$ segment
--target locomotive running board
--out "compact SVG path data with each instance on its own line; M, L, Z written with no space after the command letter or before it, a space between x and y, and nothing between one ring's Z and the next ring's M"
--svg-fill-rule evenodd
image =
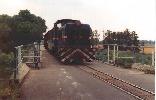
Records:
M78 52L82 53L85 57L91 61L93 60L85 53L81 50L79 49L74 50L71 54L70 54L61 60L61 62L64 62L77 52Z

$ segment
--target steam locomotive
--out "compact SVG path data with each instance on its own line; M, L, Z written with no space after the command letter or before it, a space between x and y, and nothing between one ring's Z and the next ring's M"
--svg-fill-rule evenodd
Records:
M94 60L95 58L94 56L95 52L93 48L93 45L91 41L92 33L92 31L89 25L87 24L82 24L79 20L65 19L61 19L63 20L58 20L54 23L54 27L50 30L44 35L44 45L47 50L52 54L56 56L60 61L64 63L81 62L90 62Z

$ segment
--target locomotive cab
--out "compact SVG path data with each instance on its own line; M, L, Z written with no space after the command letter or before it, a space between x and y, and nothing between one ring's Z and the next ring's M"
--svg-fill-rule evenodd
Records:
M86 49L86 47L90 47L91 44L90 41L88 41L92 33L90 26L87 24L79 24L81 25L73 24L66 24L65 27L65 35L67 38L67 45L70 47L74 47L78 48L77 47L81 48L85 47Z
M58 46L65 47L69 47L74 48L74 47L78 48L76 47L82 48L88 46L86 47L90 47L91 43L92 42L88 41L92 33L92 31L89 25L87 24L81 24L81 22L77 20L73 20L66 19L62 20L58 20L54 25L54 29L56 29L58 30L54 32L56 33L58 38L59 38L58 44L60 45ZM59 28L58 26L59 24Z

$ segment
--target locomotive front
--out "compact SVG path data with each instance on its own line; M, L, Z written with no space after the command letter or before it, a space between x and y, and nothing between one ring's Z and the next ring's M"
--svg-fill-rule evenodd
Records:
M79 62L85 62L83 61L89 62L93 60L94 60L94 53L91 42L92 31L89 25L87 24L81 24L81 22L77 20L65 19L61 19L63 20L59 20L54 24L54 28L52 30L48 31L46 35L45 36L45 45L46 49L57 57L60 61L64 63Z

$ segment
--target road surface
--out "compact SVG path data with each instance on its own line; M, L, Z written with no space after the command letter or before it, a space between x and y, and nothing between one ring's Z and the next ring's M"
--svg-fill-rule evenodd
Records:
M131 83L138 86L143 88L149 91L154 92L155 92L155 75L153 74L144 74L144 72L139 71L132 69L126 69L122 68L109 65L105 64L104 63L95 61L96 62L94 62L91 64L89 65L92 66L97 69L101 71L109 74L121 79Z
M111 86L111 85L104 82L93 77L80 69L75 66L77 65L64 65L59 63L54 57L50 55L45 51L44 50L42 54L43 56L43 66L40 70L36 70L32 69L29 74L27 78L25 80L22 86L22 93L21 100L137 100L133 96L129 95L122 91L118 89Z

